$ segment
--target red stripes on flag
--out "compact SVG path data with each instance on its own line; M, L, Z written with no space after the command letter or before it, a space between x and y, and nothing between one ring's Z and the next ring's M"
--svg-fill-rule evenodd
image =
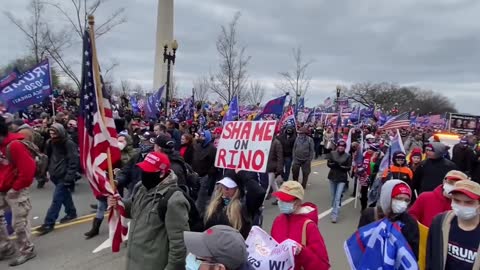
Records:
M381 130L398 129L402 128L406 128L410 127L410 120L409 113L403 113L387 121L384 125L380 127Z
M113 113L109 98L104 90L99 67L95 52L94 37L93 29L90 29L91 32L85 30L84 39L84 53L82 69L82 85L80 95L80 112L78 121L80 156L80 162L94 194L96 198L115 197L118 203L117 207L109 209L109 226L113 252L119 252L121 242L126 238L128 228L127 226L125 208L120 197L111 182L107 171L113 170L113 164L120 160L121 154L117 140L117 134L113 117Z

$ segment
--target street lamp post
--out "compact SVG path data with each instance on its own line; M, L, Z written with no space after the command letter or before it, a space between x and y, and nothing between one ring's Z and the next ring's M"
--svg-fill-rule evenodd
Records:
M172 63L174 66L175 62L176 55L176 51L178 48L178 44L176 40L174 40L171 44L171 46L172 52L168 52L168 44L164 44L164 52L163 56L164 60L164 63L167 62L167 72L166 89L165 106L166 112L166 116L168 119L169 115L170 105L170 81L171 67Z

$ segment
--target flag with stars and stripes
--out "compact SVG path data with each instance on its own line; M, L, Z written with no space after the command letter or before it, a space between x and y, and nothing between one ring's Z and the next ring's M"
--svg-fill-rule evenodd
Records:
M113 196L117 198L118 206L110 209L109 218L110 239L112 242L112 250L115 252L119 251L120 244L126 236L128 230L125 215L125 208L115 187L111 185L107 172L110 166L120 160L121 155L117 140L117 134L112 114L112 109L110 101L104 88L101 76L94 72L99 72L99 68L93 66L94 64L99 65L95 54L95 48L88 31L85 31L83 43L82 82L80 94L80 113L78 119L79 142L80 152L80 162L91 187L96 198ZM110 155L110 163L108 156L108 152ZM95 80L100 77L100 81Z
M410 127L410 116L408 112L406 112L391 118L380 127L381 130L395 129L406 128Z

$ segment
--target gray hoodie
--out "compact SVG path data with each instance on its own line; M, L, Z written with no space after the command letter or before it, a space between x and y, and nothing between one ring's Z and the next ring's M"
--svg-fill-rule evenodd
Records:
M388 181L384 183L381 189L381 191L379 203L381 208L383 212L386 216L392 211L391 208L392 197L391 197L394 187L400 184L404 184L408 186L409 185L405 182L400 180L394 179Z
M299 135L296 139L293 148L293 158L295 162L300 163L301 163L312 160L314 156L314 143L312 138L308 136L303 136Z

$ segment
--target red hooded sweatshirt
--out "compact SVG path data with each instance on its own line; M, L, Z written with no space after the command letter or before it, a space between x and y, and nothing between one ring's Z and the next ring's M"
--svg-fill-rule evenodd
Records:
M289 215L281 214L274 220L271 231L271 236L279 243L287 239L291 239L301 244L302 242L302 231L305 221L310 220L314 221L307 225L306 234L306 243L299 255L295 256L295 270L299 270L303 268L305 270L325 270L330 269L329 258L324 240L318 228L318 213L316 205L309 203L304 203L298 212L298 213Z
M419 222L428 227L430 226L435 216L444 212L451 210L451 200L443 195L443 185L440 185L432 191L426 192L421 193L415 202L409 210L409 214L413 216Z
M24 136L21 134L9 133L0 145L0 192L7 192L12 188L17 191L29 187L32 183L34 178L36 167L35 162L30 152L24 144L18 140L23 140ZM11 163L7 160L6 153L6 148L9 143L9 151Z

